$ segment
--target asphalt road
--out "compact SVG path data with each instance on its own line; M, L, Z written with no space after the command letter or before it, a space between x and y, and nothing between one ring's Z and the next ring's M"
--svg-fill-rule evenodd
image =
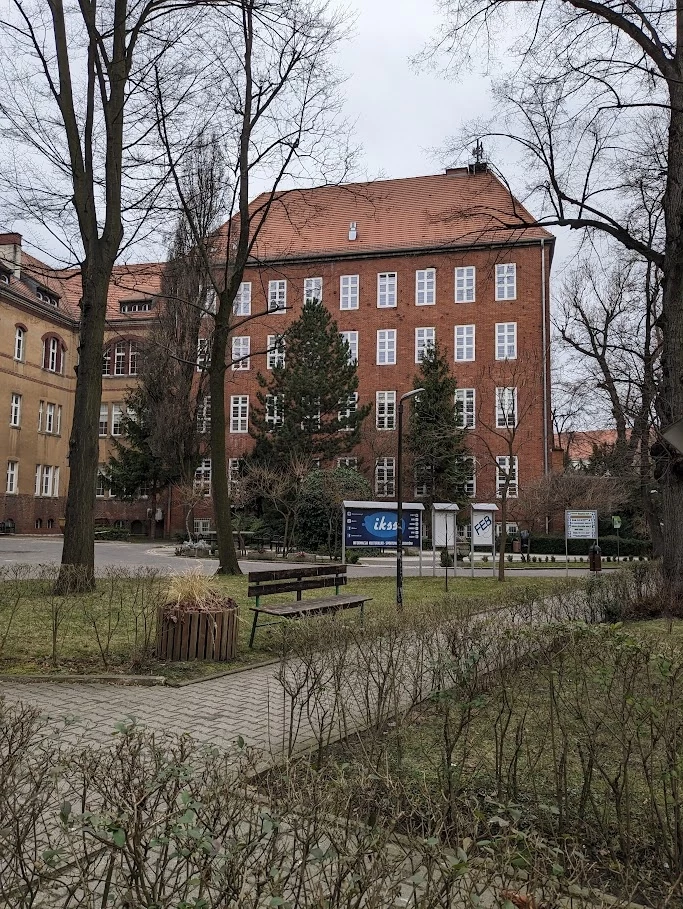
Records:
M141 566L153 566L162 568L170 573L178 573L194 568L211 575L217 567L217 560L175 557L173 545L159 543L156 547L150 543L96 542L95 547L96 567L117 566L133 568ZM0 565L15 563L25 563L35 565L60 562L62 546L62 537L16 536L0 536ZM348 565L348 577L394 576L395 572L395 559L388 557L367 559L364 564ZM564 568L544 569L519 568L509 570L510 576L545 576L562 577L566 574ZM272 568L274 563L243 559L240 564L244 571ZM404 560L404 575L417 576L419 572L418 558L407 556ZM423 573L429 577L432 573L431 552L423 556ZM492 568L475 569L475 577L492 576ZM571 569L570 577L588 575L588 569ZM458 568L457 575L465 577L470 576L470 568ZM445 570L437 566L436 575L443 576Z

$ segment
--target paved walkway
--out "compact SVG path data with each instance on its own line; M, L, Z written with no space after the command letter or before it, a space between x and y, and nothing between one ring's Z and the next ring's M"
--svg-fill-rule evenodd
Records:
M106 743L117 723L133 716L136 721L157 732L188 733L200 741L228 746L240 736L249 744L278 753L282 750L285 711L283 692L275 677L279 665L273 664L228 675L222 678L178 688L125 686L88 683L81 684L59 683L0 683L0 693L10 702L22 701L36 706L43 714L59 724L70 723L66 737L72 742L86 736L89 743Z

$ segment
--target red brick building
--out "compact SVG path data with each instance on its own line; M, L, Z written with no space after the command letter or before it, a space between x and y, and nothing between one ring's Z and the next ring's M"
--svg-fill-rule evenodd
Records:
M422 351L435 340L448 355L457 381L476 466L472 494L482 501L494 500L504 471L512 466L511 496L550 469L549 279L554 241L484 165L431 176L285 192L276 198L254 250L253 263L246 271L235 313L253 316L232 339L234 363L227 376L228 448L232 468L250 449L249 414L256 401L258 372L266 374L275 354L265 352L299 314L307 296L324 300L359 362L359 402L373 405L359 450L349 454L367 474L379 498L395 496L396 412L398 398L412 387ZM13 518L19 531L57 532L67 483L66 447L75 379L71 361L77 346L79 282L77 273L56 272L27 256L22 270L10 267L18 245L0 238L0 264L8 278L0 287L3 322L12 329L4 332L0 397L8 409L22 382L33 411L20 450L10 444L5 454L8 469L3 518ZM105 463L127 387L135 380L137 339L146 332L160 293L162 265L118 267L112 286L104 363L101 460ZM50 504L50 528L37 515L39 451L38 388L46 377L43 336L60 324L66 352L58 384L64 398L60 436L50 467L59 467L59 487ZM98 486L98 518L138 530L148 527L148 502L120 504ZM35 319L35 347L26 365L12 355L14 323L24 309ZM157 530L183 527L182 508L168 496ZM496 461L510 455L505 436L514 424L514 464ZM210 506L196 511L199 530L210 527ZM209 457L198 468L197 481L209 480L211 467ZM35 291L52 287L58 303L43 302Z

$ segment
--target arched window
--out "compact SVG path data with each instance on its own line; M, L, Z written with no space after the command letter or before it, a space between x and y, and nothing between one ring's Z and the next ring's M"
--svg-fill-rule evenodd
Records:
M66 347L60 337L56 335L46 335L43 339L43 351L42 368L51 372L60 374L64 373Z
M14 358L16 361L23 362L25 357L25 347L26 327L17 323L15 330L15 339Z
M109 344L103 352L102 375L115 377L134 376L138 374L139 348L137 340L120 339Z

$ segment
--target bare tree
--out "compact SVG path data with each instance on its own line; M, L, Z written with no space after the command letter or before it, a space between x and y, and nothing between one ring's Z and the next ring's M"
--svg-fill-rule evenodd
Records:
M498 580L505 581L505 554L510 500L517 499L519 492L519 471L518 466L519 452L535 440L531 421L542 408L542 390L538 378L541 371L541 361L536 355L523 355L515 359L503 360L482 370L477 383L479 404L477 410L476 429L471 431L479 441L478 450L483 453L495 471L496 481L496 501L500 504L499 516L501 524L499 548ZM492 414L482 406L482 402L490 404L493 400L495 403Z
M266 316L267 307L245 313L236 302L246 265L258 261L258 239L273 205L287 206L287 194L280 190L289 180L340 179L346 172L348 161L345 142L336 125L339 103L337 93L339 80L330 62L331 53L341 36L342 18L314 0L304 3L282 0L263 5L253 0L240 0L233 9L225 10L214 30L207 33L201 48L205 61L203 106L213 130L210 142L220 144L226 169L228 222L220 232L207 237L193 216L193 204L183 187L182 162L186 147L173 126L176 121L165 105L161 85L157 95L160 132L180 203L187 216L195 244L202 255L216 295L208 373L212 407L210 439L213 493L218 541L219 573L240 574L233 538L227 463L225 405L230 335L250 321ZM268 188L250 205L254 184Z
M507 121L502 129L481 125L477 133L514 139L522 150L531 179L530 194L538 200L543 213L541 223L568 227L591 239L606 235L662 272L662 293L659 323L662 332L661 373L657 381L655 405L659 427L683 418L683 131L683 7L673 4L612 3L607 0L553 0L540 4L490 0L444 0L445 27L437 44L454 64L469 60L469 52L493 35L499 38L514 20L514 33L526 36L508 51L514 59L511 76L498 81L497 94ZM665 578L675 599L683 596L683 457L662 442L655 447L656 473L661 480L664 526L663 562ZM523 33L518 27L525 17Z
M69 455L70 479L67 499L62 564L84 566L83 578L94 579L94 493L98 462L98 417L101 394L101 364L109 282L128 227L129 239L143 230L144 218L158 196L159 180L149 139L150 113L144 91L153 71L163 71L166 86L174 85L173 70L191 48L190 36L201 14L201 4L182 0L123 0L99 5L93 0L10 1L0 19L0 32L5 40L0 91L0 128L7 152L1 168L7 197L17 210L40 222L54 236L59 236L69 262L80 263L82 292L76 392Z

